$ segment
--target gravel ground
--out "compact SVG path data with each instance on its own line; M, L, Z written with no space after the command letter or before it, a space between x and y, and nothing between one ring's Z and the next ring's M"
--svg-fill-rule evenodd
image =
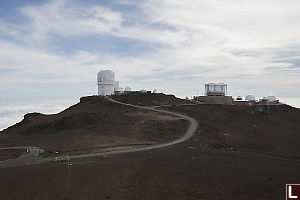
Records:
M151 199L176 200L186 199L190 200L209 199L232 200L238 199L253 200L280 200L285 198L285 183L300 183L299 136L300 126L299 121L300 117L299 110L287 106L271 107L269 115L265 111L261 112L255 107L240 107L216 105L198 105L196 106L180 106L165 108L173 111L187 114L199 121L199 128L191 139L181 144L166 148L149 151L103 157L75 160L69 165L65 162L47 163L39 165L2 169L0 173L0 199L113 199L144 200Z

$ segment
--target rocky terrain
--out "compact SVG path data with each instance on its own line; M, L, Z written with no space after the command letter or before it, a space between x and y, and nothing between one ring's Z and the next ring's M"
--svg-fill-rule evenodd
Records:
M118 147L125 144L134 145L146 145L174 140L178 138L183 134L187 124L186 121L167 115L121 105L113 103L102 97L98 96L82 97L79 103L57 114L50 115L46 115L39 113L34 113L26 114L21 122L0 132L0 147L19 146L36 146L41 148L45 151L43 155L60 154L77 154L79 150L86 152L102 151L103 147L110 146Z
M0 161L3 160L9 159L12 158L21 156L24 152L25 154L25 150L15 149L6 149L4 150L0 150Z
M115 95L111 97L116 100L121 102L135 105L146 106L154 106L163 105L182 104L193 104L194 102L187 100L178 98L173 95L168 95L161 93L147 93L135 92L131 92L131 93L120 95Z
M186 114L194 118L199 122L199 126L195 134L190 140L174 146L150 151L74 160L70 163L64 162L56 162L20 167L1 169L0 174L0 199L111 199L146 200L150 199L191 200L207 199L228 200L242 199L249 200L280 200L285 198L285 183L300 183L300 144L300 110L285 105L252 107L217 105L176 105L176 106L160 108ZM134 109L119 105L117 110L110 103L106 106L112 111L122 110L122 114L118 113L113 119L122 118L122 120L138 115L133 121L140 119L141 112ZM16 126L14 130L6 130L7 135L34 135L31 133L11 132L19 130ZM145 99L152 98L147 105L157 102L165 102L170 101L153 97L145 97ZM166 135L175 134L173 127L179 121L175 120L172 126L164 131ZM149 141L159 140L164 141L158 134L150 137ZM140 128L140 134L155 125L149 123L146 128ZM124 102L133 102L134 98L130 101L125 99ZM50 131L46 131L44 135L49 135ZM138 100L134 102L143 101L143 97ZM137 126L131 125L132 130ZM108 137L113 136L107 132ZM108 130L114 130L113 126ZM105 114L110 115L111 111Z
M210 148L228 151L235 151L249 153L262 154L292 159L300 159L300 146L298 141L300 140L300 126L298 122L300 121L300 110L287 105L275 105L269 106L265 105L255 106L240 106L218 105L204 105L167 107L163 108L180 113L184 113L197 119L200 127L199 130L201 133L201 143L204 148Z

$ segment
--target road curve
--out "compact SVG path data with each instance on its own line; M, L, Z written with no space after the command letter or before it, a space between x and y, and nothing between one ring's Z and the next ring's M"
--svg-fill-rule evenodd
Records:
M91 153L75 155L65 156L60 156L47 158L43 158L35 155L33 156L25 156L18 158L0 161L0 168L7 168L12 167L23 166L48 162L61 161L77 159L82 158L88 158L92 157L112 155L128 153L144 151L157 149L174 145L181 143L187 140L193 136L197 128L198 124L196 120L190 117L185 115L164 110L160 110L156 109L157 106L138 106L119 102L107 97L108 100L121 105L129 106L162 113L166 114L185 119L190 123L183 137L173 141L166 143L153 145L151 146L137 148L131 149L119 150L107 152ZM35 147L27 147L30 149L38 149ZM25 148L23 147L7 147L10 148ZM1 149L7 149L6 147Z

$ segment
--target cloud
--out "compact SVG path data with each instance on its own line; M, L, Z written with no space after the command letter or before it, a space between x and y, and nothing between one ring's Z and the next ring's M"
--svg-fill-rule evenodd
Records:
M230 90L234 95L247 93L244 88L250 88L261 96L265 93L273 93L285 95L295 95L292 91L300 85L298 77L300 69L296 66L294 61L299 59L300 46L299 1L267 0L239 1L235 0L223 1L184 1L156 0L138 1L134 5L128 1L124 3L117 2L111 5L80 4L64 0L54 0L44 4L34 5L28 5L20 9L26 19L21 30L18 24L14 25L7 23L3 18L0 24L1 30L5 30L5 34L15 37L24 43L16 43L12 40L0 39L0 55L1 63L0 68L16 70L1 75L1 84L7 86L13 82L28 83L49 83L60 82L64 83L93 82L96 71L103 67L115 70L119 79L127 84L133 84L138 88L161 88L162 91L183 96L195 94L196 89L203 89L204 82L228 82ZM137 55L129 55L121 56L114 52L92 51L82 47L67 53L61 53L60 48L69 49L73 48L52 41L69 40L77 43L86 42L88 38L98 39L109 35L110 45L119 46L112 42L117 38L122 41L130 39L131 44L141 42L148 47L146 51ZM126 10L121 6L134 6L136 10ZM182 72L173 76L166 76L170 74L174 74L178 71ZM127 51L125 47L121 47L121 51Z
M108 3L91 1L50 0L45 3L31 4L15 9L19 12L13 14L17 21L3 15L0 19L0 85L1 99L4 106L0 107L0 129L19 121L26 112L56 112L62 108L56 105L68 105L47 103L29 107L25 105L18 107L6 105L28 101L39 101L58 98L76 99L83 95L96 94L96 72L101 69L113 69L124 87L128 85L135 89L157 89L162 92L174 94L181 97L196 95L198 89L200 94L204 93L203 85L207 82L227 82L229 95L242 96L251 93L258 97L274 94L278 97L300 97L298 92L300 85L300 27L299 23L300 13L300 2L296 0L257 0L247 1L233 0L223 1L219 0L177 1L170 0L110 1Z
M24 15L31 20L31 24L28 27L30 32L32 32L32 42L43 42L48 40L52 37L56 35L66 38L74 36L98 36L109 35L117 37L135 39L149 42L164 43L168 45L174 44L179 40L183 40L187 39L185 36L177 34L176 32L167 30L156 29L141 23L132 24L131 26L123 25L124 20L121 12L111 10L111 9L98 5L79 7L75 7L70 1L62 0L54 0L39 6L27 6L21 9Z
M47 39L52 34L56 34L64 37L77 36L88 34L108 33L117 28L121 26L122 22L122 18L121 13L112 11L108 9L101 6L93 6L89 8L82 8L68 7L72 5L71 2L63 0L55 0L40 6L27 6L21 9L24 14L32 21L30 29L33 33L33 38L43 41Z
M49 102L45 102L33 105L31 104L25 104L4 106L0 106L0 131L22 120L24 115L28 113L35 112L46 114L54 114L59 112L67 108L71 105L75 103L77 103L73 101L53 101Z

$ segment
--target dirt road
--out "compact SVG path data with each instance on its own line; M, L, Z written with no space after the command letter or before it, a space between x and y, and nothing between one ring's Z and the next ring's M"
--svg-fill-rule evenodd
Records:
M126 106L132 106L130 107L140 108L152 111L166 114L185 119L189 122L189 126L184 135L184 136L174 141L162 144L158 144L150 146L142 147L138 148L126 149L119 150L106 152L92 153L74 155L60 156L47 158L43 158L38 155L38 148L34 147L9 147L9 149L22 149L27 148L28 153L23 156L18 158L0 161L0 168L5 168L21 166L49 162L70 160L82 158L87 158L100 156L104 156L129 153L156 149L171 146L185 141L192 137L198 125L197 121L194 119L185 115L169 111L163 110L159 110L154 106L139 106L128 104L123 103L109 98L106 100L119 104Z

